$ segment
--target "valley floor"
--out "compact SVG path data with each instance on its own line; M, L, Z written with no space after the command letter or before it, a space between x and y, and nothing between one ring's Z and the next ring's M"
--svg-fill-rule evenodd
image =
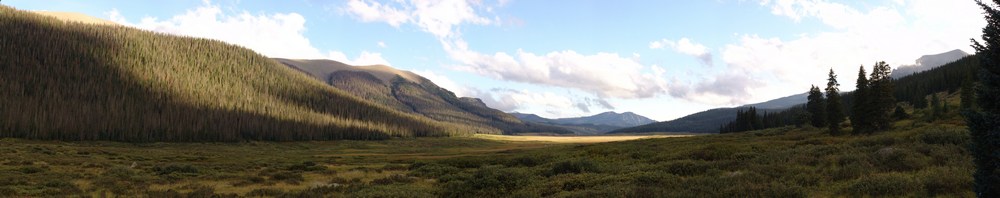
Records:
M861 196L972 197L971 157L966 148L969 142L968 133L959 121L941 121L930 123L909 120L897 122L896 130L872 135L828 136L822 129L790 127L733 134L695 136L680 138L661 138L671 136L557 137L493 136L481 135L470 137L395 139L383 141L261 142L231 143L154 143L138 144L111 142L64 142L0 139L0 197L18 196L113 195L160 197L248 196L285 197L669 197L797 197Z
M241 195L277 195L320 187L328 187L332 184L371 183L378 179L399 177L408 178L409 167L416 161L475 156L497 156L519 151L574 144L632 140L646 138L686 137L661 135L643 136L596 136L576 137L478 135L471 137L398 139L380 141L253 142L241 143L147 143L139 144L112 142L70 142L0 139L0 196L85 194L89 195L179 193L210 193ZM430 189L434 182L414 179L411 186Z

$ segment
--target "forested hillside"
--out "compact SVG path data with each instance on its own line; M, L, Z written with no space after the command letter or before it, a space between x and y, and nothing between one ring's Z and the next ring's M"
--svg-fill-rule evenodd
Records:
M893 80L894 87L893 92L896 101L903 102L919 108L924 108L929 104L928 95L942 91L954 92L960 89L964 81L974 81L974 77L970 76L973 70L978 67L978 59L973 54L938 67ZM737 111L746 111L752 106L771 103L769 102L748 105L736 108L723 108L713 109L693 114L674 120L649 124L630 128L620 129L611 133L657 132L718 132L719 126L724 125L736 119ZM853 92L844 92L843 97L843 105L850 107L854 102ZM786 109L757 109L758 113L770 112L779 113ZM839 71L844 74L853 73L850 71ZM804 100L807 95L799 94ZM792 115L791 113L785 112L780 114ZM846 113L851 113L849 107Z
M121 26L93 25L62 21L0 5L0 136L35 139L80 140L108 140L138 142L157 141L327 140L334 139L379 139L401 136L440 136L461 134L477 130L459 125L444 123L401 112L361 99L317 81L246 48L213 40L174 36Z
M391 67L382 65L364 66L353 66L330 60L304 60L274 59L287 66L303 72L332 86L360 97L386 106L398 111L424 116L434 120L462 125L476 129L481 132L494 133L544 132L563 133L571 133L567 129L543 124L524 122L511 115L495 109L490 108L477 99L473 98L459 98L452 92L440 87L423 77L408 71L399 70Z

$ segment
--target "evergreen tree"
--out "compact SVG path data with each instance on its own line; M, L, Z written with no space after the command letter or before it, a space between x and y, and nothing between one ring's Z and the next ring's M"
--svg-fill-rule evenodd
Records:
M912 103L913 107L917 109L923 109L928 107L928 102L926 98L926 96L920 96L918 97L914 97L916 98Z
M931 121L936 120L942 116L943 112L941 101L937 94L932 94L931 101L932 114L931 115L929 120Z
M826 107L823 94L818 87L813 85L810 89L808 96L807 109L811 115L810 122L813 126L818 127L825 127L827 118L826 117Z
M840 85L837 81L837 76L831 68L829 75L828 82L826 89L825 88L826 94L827 103L826 110L827 122L830 134L833 135L840 135L840 124L845 120L845 116L843 108L842 100L839 91L839 85Z
M987 24L983 29L982 39L985 43L980 43L973 39L973 46L979 55L980 61L980 68L978 73L980 86L976 88L977 107L980 109L976 111L966 111L965 115L971 136L972 142L970 150L974 158L974 162L977 168L974 174L974 190L978 197L1000 197L1000 147L1000 61L1000 39L1000 10L995 8L996 4L1000 4L1000 0L994 0L990 6L977 0L977 4L985 11Z
M892 80L890 76L891 68L883 61L875 63L875 64L868 80L868 93L867 97L871 105L866 115L872 130L868 131L869 133L877 131L884 131L891 128L893 120L891 114L895 107L895 99L893 95L893 89Z
M850 118L853 129L852 133L855 134L868 133L871 129L867 115L869 107L871 106L868 95L868 81L866 77L866 73L862 65L859 69L859 73L856 85L856 89L853 96L854 100L852 106L852 110Z
M897 120L902 120L910 117L908 113L906 113L905 109L900 106L896 106L895 110L893 114L893 118Z
M966 75L966 76L962 83L961 90L961 96L960 94L961 104L960 109L964 110L972 108L974 105L974 97L972 73Z

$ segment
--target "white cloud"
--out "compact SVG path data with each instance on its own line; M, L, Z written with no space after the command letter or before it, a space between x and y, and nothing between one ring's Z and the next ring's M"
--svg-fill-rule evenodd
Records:
M395 1L398 7L394 7L388 3L381 3L377 1L369 0L350 0L343 9L348 13L358 18L364 22L384 22L392 26L397 27L406 23L412 23L424 31L430 33L439 38L451 38L456 36L458 26L464 23L483 25L492 23L491 19L477 15L475 8L467 0L412 0L408 1L400 0Z
M375 65L383 65L392 66L389 62L382 57L381 53L375 53L366 51L362 51L358 57L354 59L349 59L345 53L338 51L332 51L328 54L327 58L344 63L350 65L360 66Z
M662 39L658 41L654 41L650 42L649 47L651 49L660 49L669 48L677 52L685 55L692 56L696 58L704 64L709 66L713 66L712 55L709 48L699 43L694 42L687 38L682 38L676 41L666 39Z
M594 94L600 97L629 98L647 98L666 91L666 83L661 76L650 74L644 72L645 66L637 62L630 57L623 57L613 53L599 53L591 55L583 55L571 50L558 51L540 55L519 50L513 55L502 52L498 52L491 55L468 50L462 41L452 43L444 43L445 49L451 57L461 64L458 69L497 79L511 81L577 89Z
M377 45L382 48L386 48L387 46L385 42L384 41L381 41L377 42Z
M108 13L109 17L114 21L118 23L143 29L172 34L215 39L244 46L270 57L295 58L314 58L323 57L323 53L311 45L309 39L303 36L305 29L305 18L297 13L282 13L253 15L246 11L241 12L230 15L224 13L220 7L207 2L201 6L190 10L182 14L163 20L151 17L142 18L138 23L130 23L115 10Z
M350 59L341 51L329 51L325 53L310 44L310 40L303 35L306 30L304 17L296 13L281 13L252 15L246 10L233 13L225 13L218 5L214 5L209 1L205 0L201 6L186 11L185 13L173 16L168 19L161 19L150 17L143 18L137 23L130 22L115 9L105 13L114 22L143 29L171 34L214 39L246 47L264 55L270 57L305 59L331 59L354 65L367 65L378 64L391 65L378 53L363 51L356 59Z
M581 113L570 110L579 108L570 98L562 95L550 92L534 92L526 90L504 89L494 89L487 91L482 91L474 89L474 97L482 99L488 106L505 112L531 110L538 110L540 116L553 118L577 116Z
M446 76L442 74L439 74L433 71L427 70L413 70L413 72L429 80L440 87L448 90L452 92L459 97L466 97L473 96L475 91L471 91L472 88L460 85L456 83Z
M968 39L978 37L980 28L985 25L979 10L973 2L960 2L925 0L910 1L890 4L898 7L874 7L867 10L859 10L843 4L819 0L799 0L761 1L764 6L770 7L773 14L798 21L812 17L835 29L831 31L801 35L790 39L785 39L748 34L740 35L739 41L721 48L721 59L728 67L728 72L736 72L760 83L729 84L739 87L729 91L712 90L710 86L694 86L690 95L716 93L723 97L744 98L743 101L759 101L800 92L807 89L810 84L825 84L825 77L828 69L833 68L839 75L843 90L853 89L858 66L864 64L867 71L875 61L884 60L894 67L911 64L921 55L934 54L957 49L971 52ZM714 79L734 79L725 73L719 75ZM741 95L735 90L747 90L751 95ZM802 87L795 90L789 87Z
M394 8L389 5L382 4L376 1L360 0L349 0L344 10L345 10L352 15L365 22L384 22L394 27L398 27L402 24L410 20L410 15L408 12Z

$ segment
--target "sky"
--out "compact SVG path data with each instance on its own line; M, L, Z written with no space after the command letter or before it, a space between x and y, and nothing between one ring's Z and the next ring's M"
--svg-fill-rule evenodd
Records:
M812 84L824 86L830 68L836 72L843 91L853 90L859 65L870 69L876 61L885 61L891 66L913 65L919 56L959 49L972 54L971 39L978 38L985 23L981 11L972 0L884 0L854 1L798 0L695 0L661 1L635 0L388 0L291 0L281 1L225 0L127 1L105 0L7 0L0 3L20 9L76 12L147 30L187 36L211 38L244 46L270 57L302 59L331 59L354 65L384 64L418 73L459 96L481 98L488 106L508 112L532 113L551 118L586 116L608 111L637 113L660 121L670 120L712 108L738 106L806 92Z

